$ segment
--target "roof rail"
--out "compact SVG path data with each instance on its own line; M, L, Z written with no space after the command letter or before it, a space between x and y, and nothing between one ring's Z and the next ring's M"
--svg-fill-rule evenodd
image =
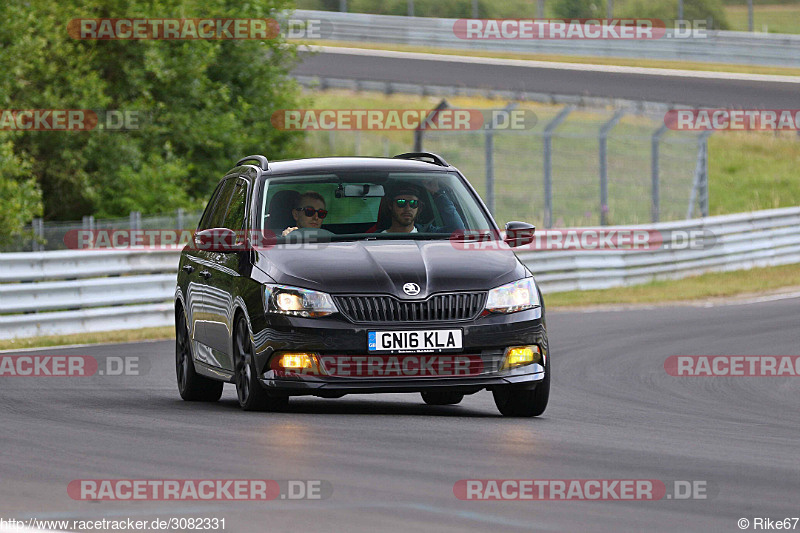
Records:
M429 152L410 152L396 155L392 158L411 160L418 160L434 164L445 167L449 167L451 165L437 154Z
M238 160L235 166L239 166L248 161L255 160L259 162L259 166L261 170L265 171L269 171L269 165L268 160L265 156L261 155L250 155Z

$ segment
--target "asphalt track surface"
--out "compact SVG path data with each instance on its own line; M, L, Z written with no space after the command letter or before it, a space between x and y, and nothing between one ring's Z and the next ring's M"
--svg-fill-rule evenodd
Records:
M442 55L439 60L424 60L408 58L364 55L329 49L315 54L302 53L303 61L293 71L295 75L460 87L496 90L525 91L551 94L601 97L713 107L752 109L794 109L800 107L800 84L763 81L673 76L528 67L513 65L460 62Z
M200 516L226 518L226 531L584 531L738 531L737 519L797 517L800 512L800 462L798 458L800 377L672 377L662 367L669 355L800 355L800 297L765 303L607 312L551 312L548 317L554 377L550 406L544 416L534 419L500 418L487 391L468 397L458 406L426 407L417 395L346 396L340 399L293 399L286 413L248 413L238 410L233 387L228 385L220 403L206 404L181 402L175 384L171 341L53 349L25 353L139 358L141 375L82 378L0 377L0 422L3 427L0 469L0 518L141 519ZM221 502L91 502L70 500L66 487L72 479L271 479L328 480L334 489L330 498L317 501ZM614 501L460 501L452 494L455 481L469 479L641 479L706 481L709 496L706 500Z

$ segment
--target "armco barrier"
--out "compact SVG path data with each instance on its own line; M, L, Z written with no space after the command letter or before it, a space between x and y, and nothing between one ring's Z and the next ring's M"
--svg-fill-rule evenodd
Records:
M179 252L175 250L159 251L61 251L0 254L0 339L172 325L173 319L172 297L174 293ZM614 250L550 251L522 251L518 255L534 273L544 292L596 289L630 285L661 279L675 279L711 271L722 271L800 262L800 207L778 209L658 224L625 227L658 230L665 234L702 230L715 236L713 246L697 249L657 249L633 252Z
M452 31L456 19L398 16L306 10L296 10L291 17L298 20L319 21L320 37L332 41L386 43L439 48L593 57L619 57L624 58L798 67L800 62L800 35L772 34L708 30L703 37L677 38L671 27L663 38L650 40L595 40L577 40L573 39L551 40L469 40L460 38Z

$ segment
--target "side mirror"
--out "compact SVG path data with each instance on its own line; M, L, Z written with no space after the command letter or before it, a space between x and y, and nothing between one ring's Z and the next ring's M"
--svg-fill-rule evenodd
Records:
M226 228L210 228L196 233L194 237L194 241L198 249L219 252L230 252L234 251L238 248L236 231Z
M512 221L505 224L506 235L504 241L509 247L514 247L523 246L529 244L534 241L535 226L525 222L517 221Z

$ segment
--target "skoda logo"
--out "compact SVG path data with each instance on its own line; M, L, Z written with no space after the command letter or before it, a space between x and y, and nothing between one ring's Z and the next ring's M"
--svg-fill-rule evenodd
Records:
M420 293L420 286L414 283L407 283L403 285L403 290L407 295L414 296Z

